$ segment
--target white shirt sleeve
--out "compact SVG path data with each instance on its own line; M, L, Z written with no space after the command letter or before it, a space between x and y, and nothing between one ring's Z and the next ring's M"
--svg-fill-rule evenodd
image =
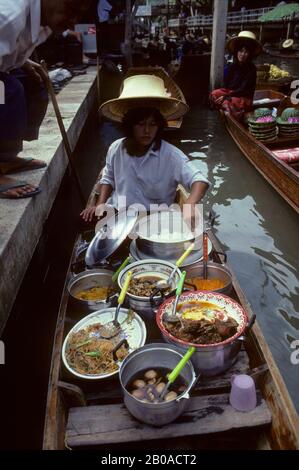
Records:
M0 0L0 71L2 65L4 56L13 54L17 48L17 44L20 32L25 28L30 5L28 0L13 0L15 1Z
M182 184L189 192L193 183L197 181L205 183L210 186L209 181L203 176L201 172L197 167L196 163L188 159L188 158L183 152L176 148L176 178L179 184Z
M107 184L111 185L113 189L115 189L115 185L114 164L114 159L116 156L117 151L121 142L124 139L119 139L117 140L111 144L107 152L106 160L106 164L103 170L102 175L99 182L101 184Z

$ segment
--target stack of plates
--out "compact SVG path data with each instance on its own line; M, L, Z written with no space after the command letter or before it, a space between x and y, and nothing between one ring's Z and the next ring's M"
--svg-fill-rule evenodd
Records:
M259 122L260 117L252 117L248 119L249 131L257 140L268 142L268 141L272 141L276 139L278 133L278 129L276 123L276 119L272 118L273 120L269 122Z
M299 138L299 122L290 122L284 121L280 118L278 118L277 121L279 128L279 132L280 136L285 137L293 137L298 136Z
M299 138L299 110L295 108L285 108L280 117L277 118L277 124L278 122L280 136L287 137L294 137L298 136Z

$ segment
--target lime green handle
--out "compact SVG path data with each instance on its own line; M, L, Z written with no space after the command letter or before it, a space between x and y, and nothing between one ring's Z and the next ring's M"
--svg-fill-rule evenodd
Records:
M123 262L119 268L117 270L112 276L112 282L116 282L117 279L120 272L126 267L130 260L130 257L127 257Z
M182 292L185 280L186 275L186 271L183 271L180 278L176 291L176 296L180 296Z
M182 370L185 366L188 361L196 350L196 348L194 347L190 347L184 356L173 370L168 376L168 381L170 384L174 382L179 375Z
M132 271L129 271L127 275L123 286L118 299L118 304L121 305L124 301L129 285L129 284L131 280L132 275Z
M193 243L192 243L183 254L177 261L176 264L177 267L181 266L181 265L185 259L189 256L190 252L194 249L195 244Z

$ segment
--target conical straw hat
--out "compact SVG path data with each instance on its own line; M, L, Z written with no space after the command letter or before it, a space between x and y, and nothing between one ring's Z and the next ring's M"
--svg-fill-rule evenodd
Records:
M282 47L285 48L289 48L293 46L294 42L294 40L292 39L288 39L286 40L282 43Z
M241 31L238 35L237 37L233 37L228 41L227 46L228 51L232 54L234 54L237 46L241 43L242 44L248 44L252 51L252 55L255 57L259 55L262 51L262 47L261 42L257 41L256 36L253 32L249 31Z
M123 83L123 87L120 95L118 98L107 101L100 106L100 110L104 116L114 121L121 122L127 111L133 108L144 107L151 107L159 109L159 110L166 120L172 120L180 118L187 112L189 108L187 104L175 98L171 97L165 88L163 79L153 75L144 75L140 74L131 76L125 79Z

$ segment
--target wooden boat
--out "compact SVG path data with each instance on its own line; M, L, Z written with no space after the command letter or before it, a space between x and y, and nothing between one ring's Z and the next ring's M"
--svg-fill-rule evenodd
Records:
M264 52L269 55L271 56L278 57L286 59L298 59L299 57L299 53L297 49L297 51L291 50L288 52L278 49L279 48L264 47Z
M47 400L43 445L44 449L108 449L132 448L135 444L144 450L152 445L155 450L159 444L162 449L171 448L171 439L179 437L180 449L196 439L196 449L248 448L253 449L299 449L299 424L297 415L287 390L257 321L248 336L235 364L229 371L220 376L203 379L197 384L190 402L190 409L176 421L160 428L155 428L138 422L130 416L123 404L121 391L118 381L97 382L89 383L77 381L67 375L62 365L61 354L63 339L75 322L72 309L68 303L67 285L72 273L72 264L77 261L78 248L85 236L80 234L74 249L62 297L54 342ZM258 388L259 400L257 408L249 413L241 413L234 410L228 403L228 397L232 374L247 373L253 377ZM233 296L243 307L250 318L253 314L235 276L233 274ZM221 246L211 229L208 235L213 245L213 260L220 263ZM182 204L186 199L187 195L183 188L179 188L178 201ZM147 343L153 338L152 327L147 326L148 330Z
M299 212L299 161L287 163L278 158L275 153L283 150L291 152L299 146L299 136L287 137L278 137L274 140L270 142L261 142L251 135L246 127L231 116L220 111L224 120L226 128L242 152L246 157L272 186L285 200L292 208ZM260 90L255 93L254 102L254 107L265 107L277 105L280 100L279 109L279 114L285 106L289 106L283 95L277 92L266 90ZM264 98L269 99L268 103L262 103L260 100Z
M144 67L131 67L126 74L124 78L134 75L143 74L147 74L154 75L164 80L165 87L172 97L182 101L182 102L186 103L185 97L182 91L175 81L168 74L163 67L157 67L148 66ZM168 128L173 129L179 129L182 124L183 118L168 121Z

